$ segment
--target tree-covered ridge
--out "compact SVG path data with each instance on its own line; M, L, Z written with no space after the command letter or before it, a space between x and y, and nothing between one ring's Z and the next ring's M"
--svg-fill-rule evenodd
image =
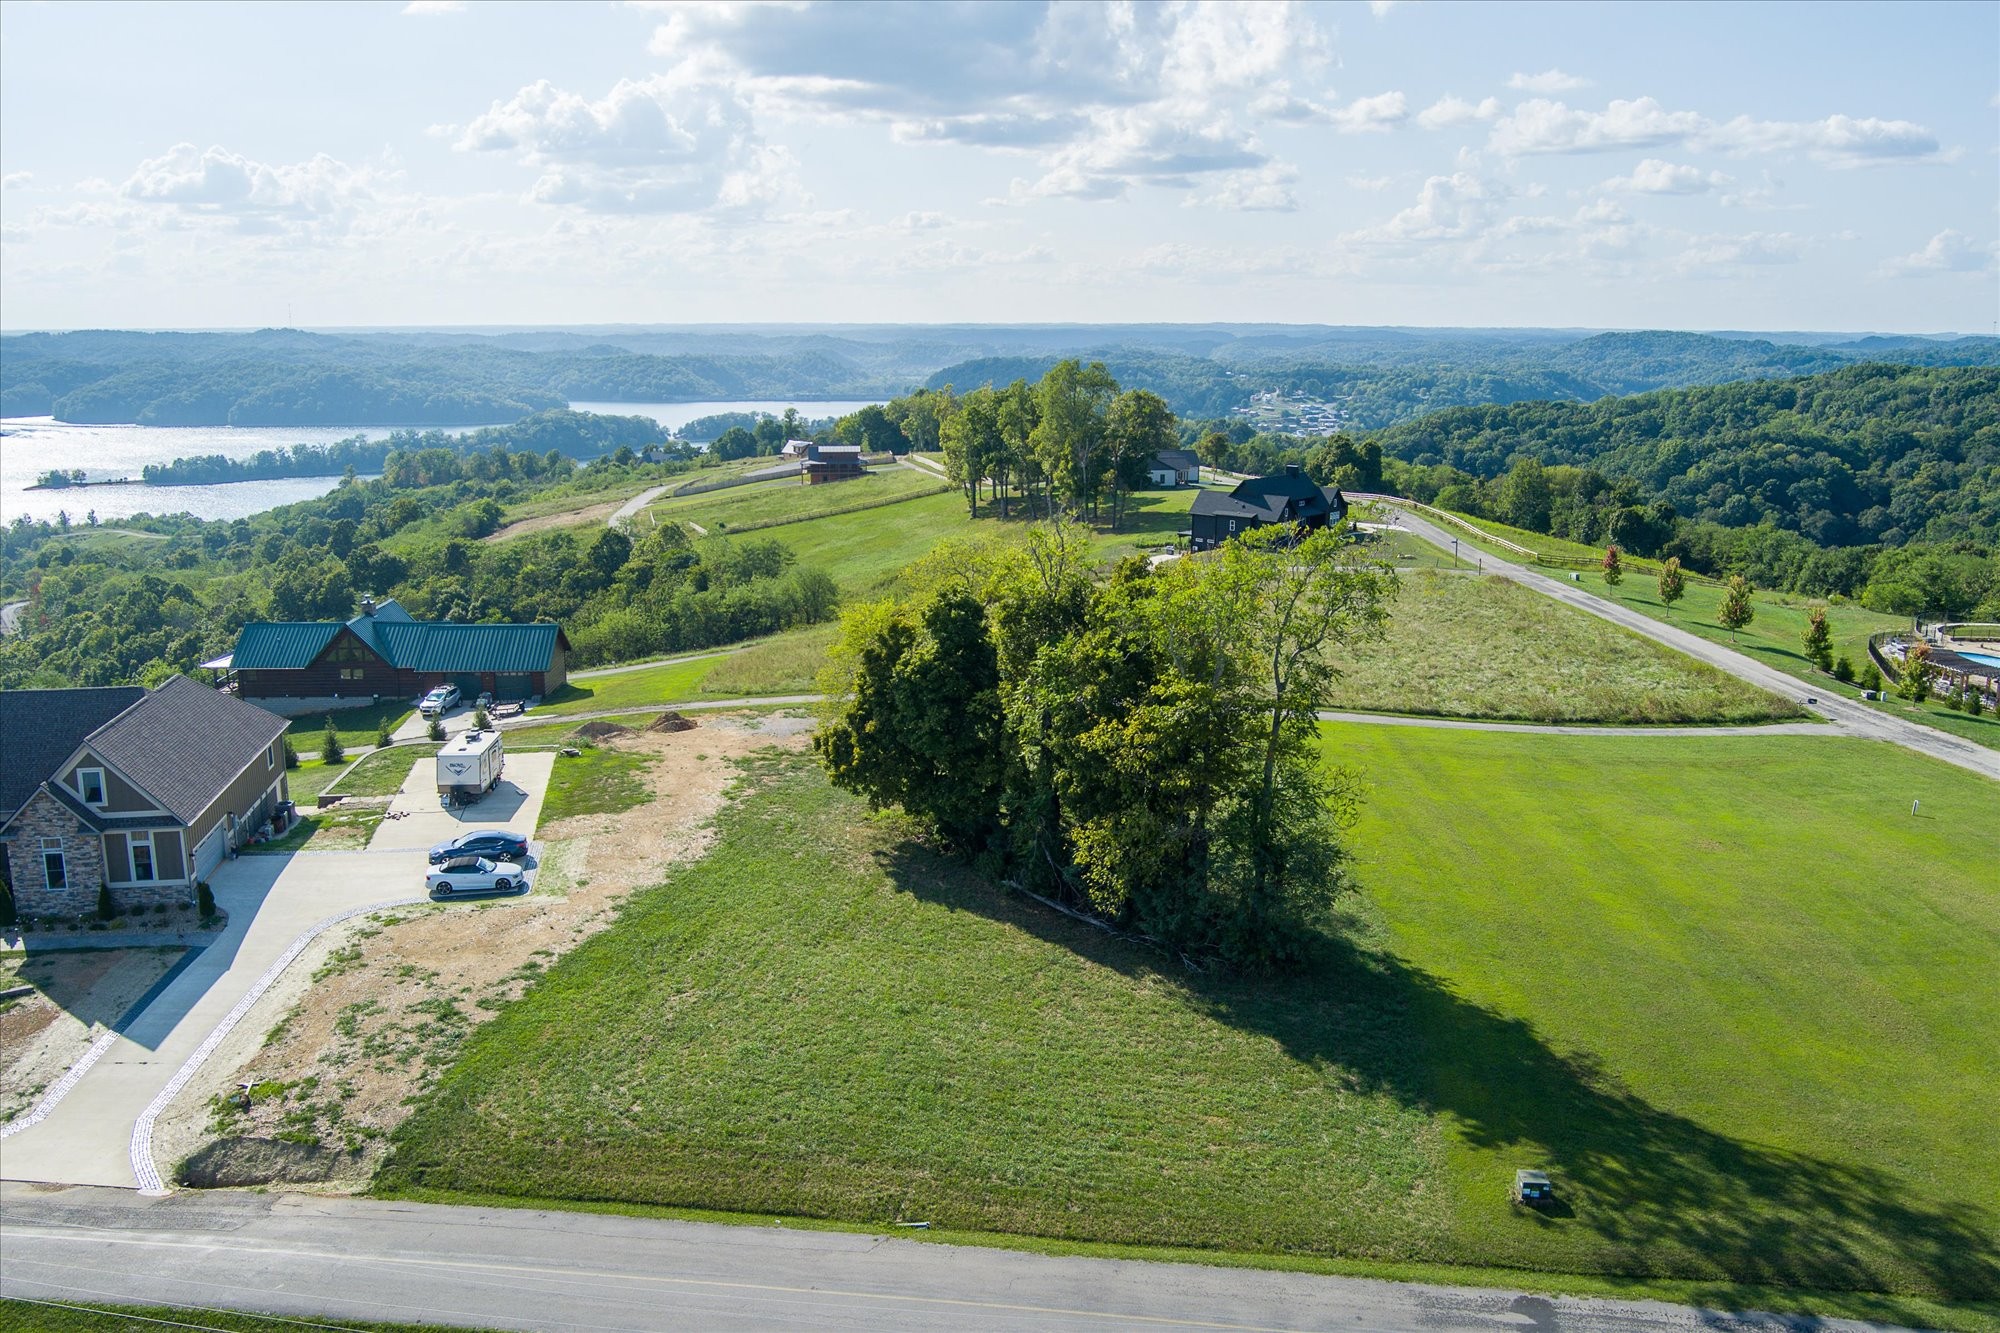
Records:
M1867 364L1815 376L1660 392L1587 404L1541 403L1452 409L1381 434L1385 454L1421 465L1445 464L1481 479L1499 478L1521 456L1548 465L1586 466L1608 478L1635 482L1650 501L1668 503L1682 516L1733 528L1768 524L1801 534L1821 546L2000 539L2000 370L1988 368L1911 368Z

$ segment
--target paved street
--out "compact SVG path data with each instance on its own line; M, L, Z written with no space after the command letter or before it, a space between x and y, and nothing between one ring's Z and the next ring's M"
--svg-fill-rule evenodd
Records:
M1441 1329L1621 1333L1810 1328L1825 1333L1876 1327L1844 1321L1718 1314L1652 1302L1547 1298L1504 1289L1460 1288L1137 1261L1050 1257L997 1249L929 1244L889 1236L287 1195L232 1193L149 1200L113 1191L42 1191L0 1186L0 1294L18 1297L158 1302L312 1316L467 1324L497 1328L602 1330L807 1328L841 1330L1358 1329L1434 1333Z
M1812 706L1844 734L1894 743L2000 781L2000 753L1826 692L1767 666L1746 655L1583 590L1580 586L1504 560L1488 560L1488 571L1662 643L1776 693L1802 701L1809 693L1818 701ZM1454 540L1443 528L1406 509L1399 509L1400 527L1448 551Z

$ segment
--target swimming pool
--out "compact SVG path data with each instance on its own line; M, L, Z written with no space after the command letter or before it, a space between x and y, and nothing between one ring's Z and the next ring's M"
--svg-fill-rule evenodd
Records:
M1954 650L1960 656L1987 666L2000 667L2000 655L1971 651L1962 648Z

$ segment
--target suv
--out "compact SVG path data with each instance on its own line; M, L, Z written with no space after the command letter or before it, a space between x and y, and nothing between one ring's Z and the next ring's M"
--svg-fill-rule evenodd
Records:
M441 685L428 692L420 702L419 709L422 716L428 719L440 717L450 709L458 704L461 696L457 687L453 685Z

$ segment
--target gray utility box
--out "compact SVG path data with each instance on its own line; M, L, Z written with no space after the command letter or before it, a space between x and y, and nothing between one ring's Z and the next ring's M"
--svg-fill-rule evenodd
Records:
M500 732L474 730L461 735L443 748L436 757L437 784L441 805L466 804L476 801L498 784L504 769L504 745Z

